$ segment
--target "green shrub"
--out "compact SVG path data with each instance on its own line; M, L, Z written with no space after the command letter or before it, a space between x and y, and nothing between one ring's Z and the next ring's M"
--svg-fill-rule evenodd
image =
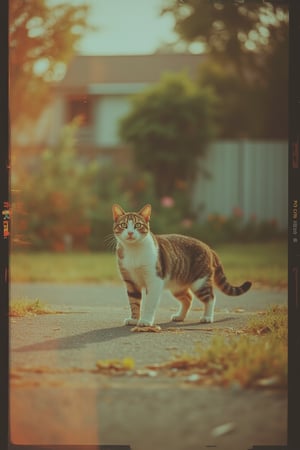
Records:
M76 120L63 129L61 140L55 148L43 150L40 155L35 158L34 169L24 166L23 170L14 181L17 190L13 192L13 207L14 235L19 236L26 241L29 247L36 250L44 249L58 251L63 251L68 244L79 249L86 249L86 239L90 232L90 227L88 219L88 212L94 201L90 194L90 186L98 170L97 164L91 163L83 165L77 156L75 136L77 125Z
M120 137L132 146L136 163L142 170L150 171L154 178L155 184L155 190L158 197L173 195L177 181L189 183L196 173L198 157L204 155L207 145L215 135L216 131L214 117L217 101L215 96L211 89L201 87L194 82L184 72L176 74L165 73L157 84L146 89L132 98L132 109L120 124ZM186 197L186 203L190 199Z

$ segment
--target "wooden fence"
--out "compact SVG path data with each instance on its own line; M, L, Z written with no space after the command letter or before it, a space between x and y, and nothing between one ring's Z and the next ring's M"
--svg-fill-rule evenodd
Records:
M231 216L233 212L242 212L245 220L255 217L257 221L275 220L281 229L287 229L288 187L288 143L284 141L243 141L217 141L210 146L206 157L199 162L199 169L193 192L193 205L198 214L199 221L203 221L211 214L218 214L226 216Z

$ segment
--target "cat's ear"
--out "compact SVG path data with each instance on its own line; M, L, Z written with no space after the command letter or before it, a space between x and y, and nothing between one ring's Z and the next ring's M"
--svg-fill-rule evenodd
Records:
M146 222L148 222L150 221L151 213L151 206L150 204L146 204L139 212L139 216L140 215L144 218Z
M125 212L122 208L122 207L117 204L115 204L112 206L112 210L113 216L114 221L118 220L118 218L125 214Z

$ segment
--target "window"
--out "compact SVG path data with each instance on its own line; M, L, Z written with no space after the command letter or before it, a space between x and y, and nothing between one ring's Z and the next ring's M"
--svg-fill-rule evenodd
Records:
M96 124L95 137L97 145L111 147L116 146L120 143L120 139L118 133L119 121L127 114L130 109L130 102L127 97L121 96L106 96L101 98L99 102L97 103L95 120Z
M68 121L71 121L76 118L80 117L81 121L81 126L86 127L90 126L92 123L92 101L91 97L86 95L81 95L83 96L73 97L68 99Z

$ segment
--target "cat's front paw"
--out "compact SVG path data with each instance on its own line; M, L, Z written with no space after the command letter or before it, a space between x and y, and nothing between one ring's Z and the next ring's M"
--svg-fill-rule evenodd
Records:
M140 320L137 322L137 326L140 327L146 327L151 326L149 327L153 326L154 322L155 321Z
M171 320L175 322L182 322L184 321L184 317L183 316L178 314L175 314L171 316Z
M133 326L137 325L138 321L138 319L129 318L125 319L124 324L124 325L129 326Z
M213 321L213 317L208 316L204 316L200 319L200 323L213 323L214 319Z

